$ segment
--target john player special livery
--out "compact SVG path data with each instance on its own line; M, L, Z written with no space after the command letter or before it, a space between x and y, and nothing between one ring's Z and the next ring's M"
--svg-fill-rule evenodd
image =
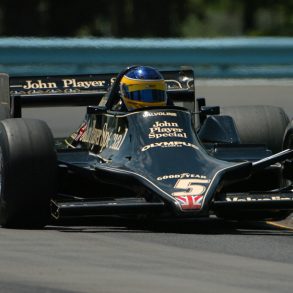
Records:
M195 99L193 71L176 71L162 72L167 85L168 105L124 111L115 106L119 101L121 78L131 69L127 69L118 74L101 74L84 76L24 77L10 77L2 73L0 138L1 156L1 178L0 219L3 227L41 227L49 223L49 217L60 219L68 217L86 217L110 214L121 215L144 215L169 218L192 217L209 217L212 213L225 219L236 219L275 220L285 218L293 209L293 197L291 182L293 177L291 141L292 126L282 109L261 105L257 114L253 114L253 108L225 108L219 115L219 107L207 107L203 98ZM46 123L39 120L21 118L21 108L26 107L53 106L70 105L87 106L87 113L79 128L65 139L54 139ZM257 135L253 137L264 141L249 142L241 127L245 124L245 128L254 133L261 127L262 133L270 126L252 122L257 117L268 110L273 121L280 126L274 140ZM274 145L276 138L281 136L279 146Z

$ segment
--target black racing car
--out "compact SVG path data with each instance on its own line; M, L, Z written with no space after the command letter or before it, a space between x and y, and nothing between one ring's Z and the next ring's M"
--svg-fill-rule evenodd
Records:
M145 216L163 218L188 218L216 216L226 219L278 220L286 217L293 211L293 197L291 181L293 177L292 158L292 127L286 114L281 108L269 106L220 108L206 106L203 98L195 98L193 71L188 70L162 72L168 86L168 97L172 103L165 107L144 108L128 112L114 111L113 106L119 98L119 81L127 69L118 74L104 74L73 76L13 77L1 74L0 137L1 180L0 211L1 227L36 228L49 224L50 216L58 220L68 217L95 217L100 215ZM87 113L79 128L65 139L54 139L51 131L44 121L33 119L21 118L22 107L61 106L65 105L87 106Z

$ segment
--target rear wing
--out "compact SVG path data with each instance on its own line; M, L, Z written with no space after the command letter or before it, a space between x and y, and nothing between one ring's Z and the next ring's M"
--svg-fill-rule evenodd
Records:
M10 77L5 74L0 74L0 104L7 104L10 108L11 117L21 117L21 109L24 107L47 107L70 106L79 106L98 105L101 100L106 94L115 80L117 74L110 74L69 75L43 76L32 76ZM172 99L175 105L182 106L193 112L196 110L194 79L194 74L192 70L182 70L178 71L163 71L161 72L167 84L167 91L168 97Z

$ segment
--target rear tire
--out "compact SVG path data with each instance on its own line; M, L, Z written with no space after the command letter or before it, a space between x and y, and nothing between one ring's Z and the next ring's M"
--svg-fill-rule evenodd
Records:
M258 106L239 106L223 107L221 110L221 114L230 116L234 119L240 138L241 143L248 144L265 144L274 154L283 150L283 140L286 129L289 123L289 118L282 108L273 106L260 105ZM241 220L266 220L277 221L285 219L290 213L290 211L273 211L259 212L249 211L251 212L225 213L220 213L216 216L226 219Z
M56 192L57 163L53 137L49 128L45 122L39 120L18 118L20 119L8 119L0 122L0 223L2 227L13 228L40 228L44 226L48 223L49 215L49 205L50 199Z
M241 143L248 144L264 144L274 153L280 152L282 149L283 139L286 128L289 122L289 118L282 108L273 106L259 105L261 106L237 106L225 107L221 108L221 114L231 116L234 120L240 137Z
M291 120L291 121L287 127L285 131L283 142L283 147L284 151L286 149L292 149L293 147L293 120Z

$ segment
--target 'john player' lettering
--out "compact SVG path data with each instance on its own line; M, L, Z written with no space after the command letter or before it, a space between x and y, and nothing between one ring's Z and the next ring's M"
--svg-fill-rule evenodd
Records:
M187 134L185 132L184 133L182 128L179 128L179 125L175 122L169 122L165 121L161 122L156 121L152 126L150 129L149 138L153 138L157 139L163 137L178 137L187 138Z
M92 87L100 87L105 85L105 81L100 81L96 80L92 81L78 81L75 79L63 79L63 86L66 88L70 87L77 88L84 88L86 89Z
M54 82L44 82L41 80L34 81L30 80L27 80L25 85L22 87L25 89L53 89L57 88L57 84Z
M87 89L93 87L101 87L105 86L106 81L102 80L95 80L79 81L75 79L61 79L62 83L64 83L59 87L68 88L78 88ZM57 82L45 82L41 80L34 80L36 81L31 80L27 80L26 82L25 80L25 85L22 87L25 89L57 89L58 87L56 83Z

